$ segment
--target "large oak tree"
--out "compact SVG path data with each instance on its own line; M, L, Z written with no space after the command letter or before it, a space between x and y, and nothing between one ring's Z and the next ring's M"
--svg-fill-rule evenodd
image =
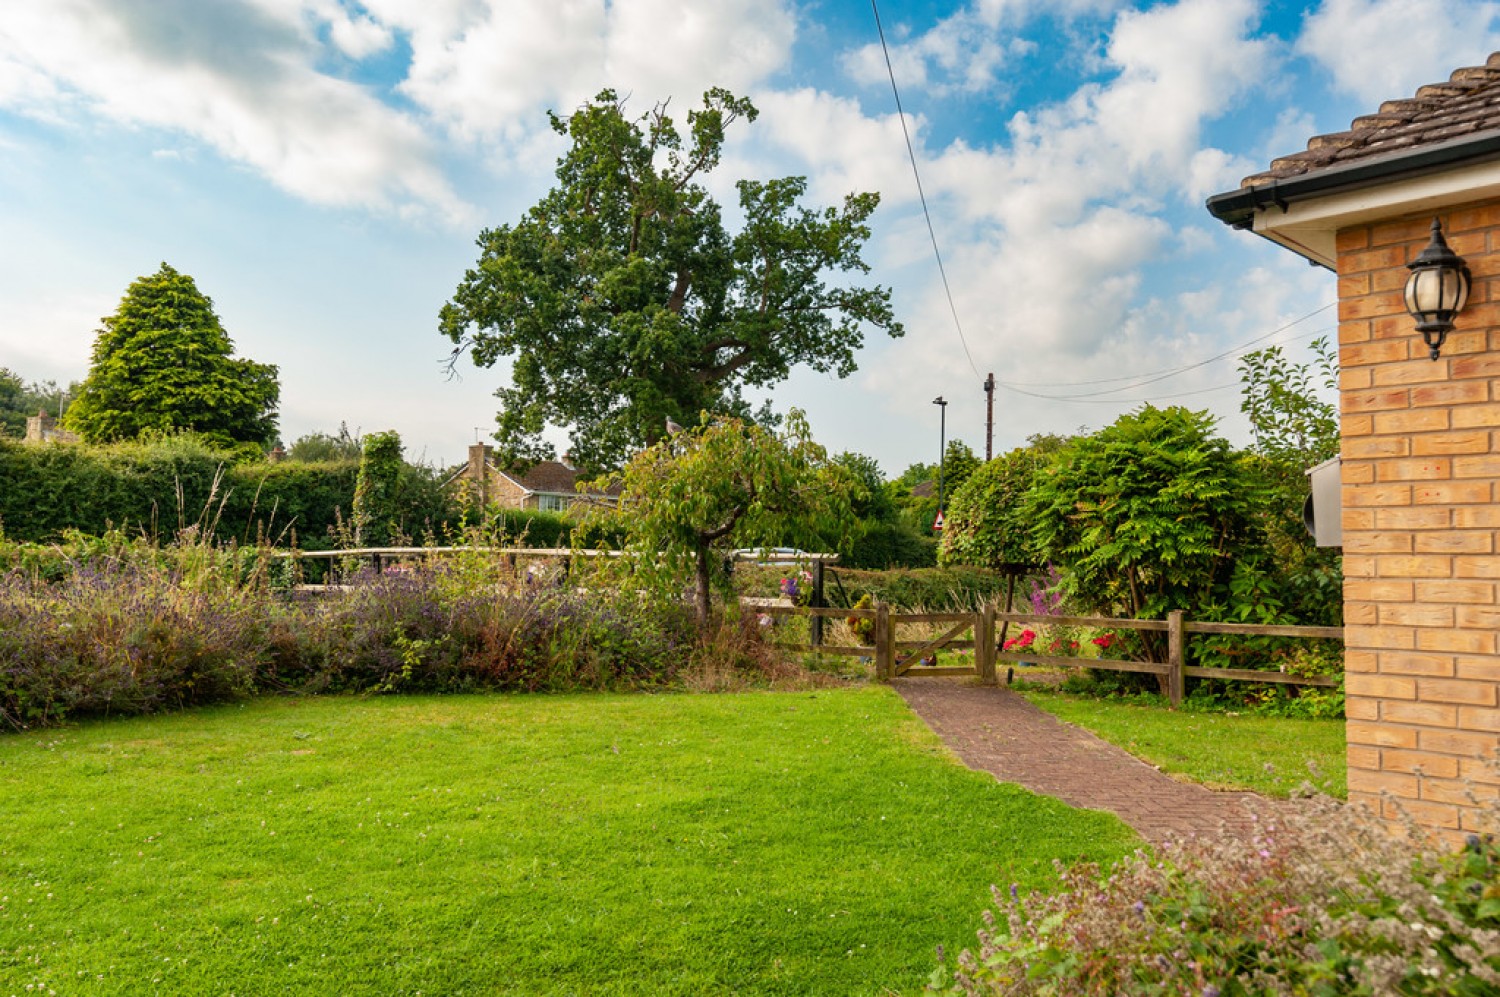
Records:
M843 377L853 372L866 325L900 336L886 288L857 286L868 267L860 256L878 194L850 193L840 207L812 210L799 203L807 185L802 177L737 182L742 227L731 235L715 201L700 181L719 164L726 128L740 117L752 122L758 113L750 102L714 88L688 116L685 138L660 105L637 119L628 118L622 101L608 89L567 119L552 115L552 127L572 143L557 163L555 187L518 222L482 232L480 258L441 313L441 331L484 368L506 357L512 361L511 384L498 390L497 444L506 457L520 464L552 455L540 434L548 424L570 430L574 460L596 469L617 466L634 450L661 437L668 418L690 424L700 412L746 415L745 389L779 384L799 364Z
M158 273L132 282L114 315L104 317L93 350L90 370L78 395L66 412L65 425L91 444L134 438L149 431L191 430L214 442L267 444L274 441L279 390L276 367L232 356L233 344L214 311L211 300L200 292L192 278L163 263Z

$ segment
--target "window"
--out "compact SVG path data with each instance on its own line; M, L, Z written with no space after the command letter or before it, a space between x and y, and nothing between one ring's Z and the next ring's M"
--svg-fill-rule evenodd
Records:
M568 506L568 501L564 496L549 494L537 494L537 507L539 511L550 512L564 512Z

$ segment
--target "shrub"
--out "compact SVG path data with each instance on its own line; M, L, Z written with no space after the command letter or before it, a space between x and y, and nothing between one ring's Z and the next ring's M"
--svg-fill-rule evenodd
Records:
M258 668L266 653L269 619L253 590L241 588L233 579L213 576L224 569L223 563L194 566L184 557L175 564L103 556L73 569L62 583L49 583L39 575L13 570L0 585L0 723L14 727L53 724L76 714L144 713L243 696L254 690Z
M274 588L268 551L188 542L161 548L116 534L102 541L75 541L57 557L28 566L29 546L0 545L18 563L0 584L0 727L41 726L84 715L153 712L269 691L384 693L658 687L672 681L697 646L685 607L608 589L587 593L557 584L566 577L513 573L507 561L474 553L428 566L355 574L347 590L314 600L290 599Z
M1071 440L1036 475L1027 493L1023 515L1032 525L1031 542L1039 554L1063 570L1068 593L1080 607L1103 615L1158 619L1174 608L1194 611L1212 602L1247 540L1257 482L1224 439L1214 434L1212 417L1177 407L1157 409L1147 405L1096 434Z
M939 556L942 565L963 564L987 567L999 567L1004 564L1028 564L1040 561L1032 549L1029 536L1030 522L1022 513L1026 496L1038 471L1047 463L1048 457L1034 448L1019 448L983 464L953 493L946 515Z
M848 541L841 551L841 564L850 568L875 570L934 567L937 562L937 541L920 533L909 525L895 522L868 522L862 523L862 531Z
M1411 826L1404 837L1364 809L1320 797L1260 815L1248 840L1232 834L1170 842L1154 856L1141 852L1105 873L1091 863L1060 871L1060 887L1048 894L994 891L995 911L986 913L978 952L964 951L954 967L940 966L928 991L952 994L1142 994L1241 995L1271 993L1488 994L1500 989L1500 849L1492 836L1471 836L1462 852L1452 855Z

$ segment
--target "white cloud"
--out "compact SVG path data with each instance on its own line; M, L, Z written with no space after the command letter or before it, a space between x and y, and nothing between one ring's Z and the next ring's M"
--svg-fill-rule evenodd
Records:
M413 213L433 213L449 221L466 221L470 214L434 163L434 147L417 122L384 104L358 85L314 71L315 52L300 19L279 18L266 9L233 5L201 6L185 0L132 4L109 3L105 0L57 0L7 13L0 29L0 75L44 76L53 89L50 98L35 87L5 103L23 112L77 117L79 107L114 123L180 132L201 141L229 159L249 165L292 194L321 204Z
M742 93L785 64L796 32L793 16L782 0L722 0L711 5L672 0L635 0L607 4L602 0L530 0L474 6L439 16L406 0L372 0L368 7L392 26L410 33L413 66L401 90L463 138L518 140L544 125L544 109L565 113L608 86L645 107L671 97L681 106L694 106L704 90L717 85Z
M1296 50L1324 65L1337 87L1374 107L1384 100L1410 97L1422 84L1445 81L1455 68L1482 63L1489 53L1500 47L1500 4L1465 0L1327 0L1306 19Z
M1247 160L1202 144L1203 128L1276 71L1274 43L1252 34L1258 10L1252 0L1186 0L1117 16L1104 48L1100 79L1084 83L1063 100L1012 116L1005 141L988 147L957 140L940 151L923 150L921 119L914 120L922 173L957 307L976 367L1038 384L1105 377L1151 365L1145 358L1192 351L1200 333L1167 327L1159 315L1180 307L1202 308L1202 300L1143 301L1143 273L1155 263L1205 241L1202 232L1181 232L1167 219L1256 168ZM800 92L766 113L774 144L808 164L818 190L879 189L903 217L877 219L881 236L893 245L875 250L891 267L904 263L895 281L908 338L868 350L862 382L900 408L903 399L974 377L929 254L925 225L907 215L915 195L896 119L867 117L853 102ZM1187 389L1207 386L1189 378ZM1081 406L1080 419L1096 410Z
M1122 6L1121 0L980 0L944 18L924 32L911 36L900 21L884 26L891 66L888 71L885 51L877 41L846 53L842 60L846 72L854 81L866 85L884 85L892 71L901 89L926 90L930 96L988 91L1002 82L1002 72L1016 60L1036 50L1036 43L1017 34L1039 14L1064 22L1083 15L1097 15Z

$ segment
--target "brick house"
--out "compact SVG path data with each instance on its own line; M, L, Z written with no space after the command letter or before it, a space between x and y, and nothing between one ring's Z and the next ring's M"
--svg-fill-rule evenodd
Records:
M564 512L578 505L618 504L618 490L580 492L577 485L584 474L566 461L542 461L521 474L508 471L495 464L492 447L483 443L469 446L468 463L456 478L476 501L501 507L551 512Z
M27 426L24 441L29 442L59 442L70 443L79 442L78 436L72 432L58 428L57 420L44 410L40 410L38 415L27 419Z
M1460 69L1447 82L1419 88L1414 98L1389 101L1341 133L1312 137L1306 150L1279 159L1232 191L1209 198L1209 211L1225 223L1257 233L1336 273L1338 292L1349 799L1392 813L1382 796L1389 793L1422 824L1453 837L1474 827L1475 809L1465 788L1493 796L1497 781L1481 760L1500 749L1500 606L1500 205L1500 56L1498 52L1484 66ZM1433 217L1473 275L1469 299L1435 361L1404 304L1407 265L1428 245Z

